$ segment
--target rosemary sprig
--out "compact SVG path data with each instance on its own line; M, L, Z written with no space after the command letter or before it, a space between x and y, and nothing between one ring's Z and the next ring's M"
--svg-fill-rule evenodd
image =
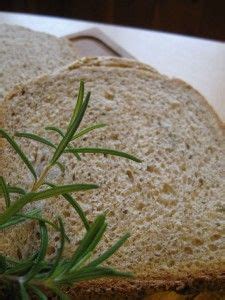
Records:
M3 214L0 214L0 225L4 224L6 221L14 215L18 213L23 207L29 203L30 203L57 196L67 193L71 192L75 192L89 190L98 188L98 186L93 184L70 184L72 185L55 186L57 187L50 188L43 191L37 192L29 192L22 196L8 207Z
M65 167L59 162L60 157L68 153L73 153L79 161L81 153L106 154L118 156L138 162L141 161L134 156L117 150L98 147L77 148L69 143L91 132L96 129L104 127L106 124L96 124L90 125L82 130L77 132L89 103L90 97L90 93L84 94L84 84L81 80L78 96L67 130L65 132L61 129L54 126L49 126L44 129L53 131L59 134L61 139L58 144L54 144L51 140L32 133L17 132L14 137L5 131L4 129L0 129L0 137L6 139L18 155L34 177L34 181L31 188L27 190L19 187L9 185L3 177L0 177L0 194L5 200L5 209L0 215L0 230L8 228L30 220L38 222L40 234L40 248L30 257L17 261L11 259L5 255L0 255L0 297L2 290L3 295L8 295L12 298L19 294L19 299L30 299L31 294L35 294L39 299L47 299L46 291L51 290L62 299L66 297L61 291L61 287L73 284L80 281L109 276L132 276L126 272L121 272L101 265L121 247L128 238L130 234L126 234L110 248L96 258L92 259L94 253L107 228L107 223L104 215L97 216L93 223L90 224L81 206L70 193L74 192L91 190L99 187L95 184L86 184L80 183L65 185L57 185L53 183L48 183L47 178L49 171L57 165L64 173ZM43 218L40 210L35 208L29 211L23 212L23 209L27 204L57 196L62 195L66 201L68 201L83 222L86 232L79 246L69 258L65 259L63 255L65 244L69 239L65 231L63 221L59 215L54 222ZM34 167L17 142L16 143L15 137L21 138L31 139L46 145L54 150L51 159L47 162L39 178L36 174ZM54 259L50 260L46 259L47 250L49 245L48 232L48 226L59 232L60 238L59 246Z

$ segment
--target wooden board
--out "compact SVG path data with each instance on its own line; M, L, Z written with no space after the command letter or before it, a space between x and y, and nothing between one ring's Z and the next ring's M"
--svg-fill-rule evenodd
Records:
M100 30L96 28L92 28L92 29L87 30L66 36L70 41L74 43L76 50L80 56L114 56L119 57L134 58L134 57L112 40Z

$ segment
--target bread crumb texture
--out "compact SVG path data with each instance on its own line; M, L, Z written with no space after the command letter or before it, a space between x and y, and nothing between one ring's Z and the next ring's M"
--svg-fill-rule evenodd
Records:
M77 57L76 50L72 48L72 44L68 41L64 39L60 39L45 33L37 32L23 27L4 24L0 24L0 100L3 98L7 91L16 84L29 80L45 73L51 72L63 66L72 62Z
M91 100L82 127L98 122L109 124L106 128L100 129L76 141L76 146L102 146L129 152L144 161L140 164L116 157L86 154L79 162L70 154L62 157L61 161L67 167L64 175L56 167L49 175L49 181L69 183L97 183L102 187L94 191L76 194L76 198L91 222L98 213L106 212L108 222L108 229L104 239L99 246L96 256L127 232L131 232L131 237L126 243L107 263L123 270L134 272L140 282L124 281L126 295L136 295L133 299L141 299L148 291L171 288L184 290L188 286L194 285L196 290L206 282L209 286L212 278L217 280L217 288L222 288L223 274L225 270L225 223L224 219L225 203L225 144L224 131L217 117L202 96L192 88L180 80L172 80L160 74L150 67L130 60L110 58L90 58L77 61L71 66L52 75L42 77L14 89L4 102L6 113L5 128L13 133L18 130L36 133L49 138L54 142L60 141L56 134L45 132L44 127L51 124L66 129L74 106L80 79L84 80L86 91L91 91ZM71 206L62 198L58 197L36 204L43 209L45 217L53 219L60 214L64 219L67 232L71 240L71 244L67 246L66 255L70 256L73 250L79 243L84 233L82 224ZM37 247L39 235L36 223L30 222L24 226L1 236L0 251L6 250L12 255L25 256ZM11 183L28 187L32 180L26 169L11 149L5 146L0 151L1 174ZM33 141L20 139L21 145L40 173L50 156L50 149ZM48 253L49 257L55 255L59 241L58 234L51 231L51 241ZM112 287L119 293L119 285L109 282L110 290L113 295ZM99 295L108 288L105 283L99 286ZM96 291L100 281L90 283Z

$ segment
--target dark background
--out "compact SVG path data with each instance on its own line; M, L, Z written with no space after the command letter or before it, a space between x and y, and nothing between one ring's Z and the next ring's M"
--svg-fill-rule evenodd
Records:
M225 0L61 0L0 0L0 11L23 12L59 16L71 18L116 24L173 32L225 41Z

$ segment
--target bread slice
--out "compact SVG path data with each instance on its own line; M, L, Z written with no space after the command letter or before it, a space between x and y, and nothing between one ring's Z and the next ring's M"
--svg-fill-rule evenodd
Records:
M34 78L39 75L56 70L58 68L70 63L78 57L70 42L65 39L60 39L45 33L37 32L23 27L4 24L0 24L0 99L2 99L6 92L16 84Z
M92 92L90 104L82 126L95 122L107 123L108 127L99 130L80 140L76 145L101 145L129 152L142 159L143 163L139 164L120 158L97 155L83 155L81 162L75 161L73 156L65 156L62 160L66 167L65 176L57 168L49 175L49 179L65 183L78 182L100 183L101 188L93 192L76 194L77 199L91 220L100 212L106 212L109 225L105 238L99 247L97 255L127 231L131 232L131 238L108 263L120 269L134 272L136 277L132 280L110 279L103 279L80 284L70 290L75 299L139 299L156 291L171 290L194 293L203 290L223 290L225 286L225 224L224 220L225 198L225 132L222 124L204 98L190 86L180 80L170 79L148 66L131 60L116 58L84 58L65 68L51 75L47 75L15 88L6 98L4 127L13 132L18 130L38 133L57 141L58 135L46 133L44 127L53 124L62 128L66 128L74 103L80 80L84 79L86 91ZM66 229L72 241L66 252L69 256L72 249L78 245L84 231L81 223L74 212L63 199L57 198L39 204L43 209L46 217L53 218L58 214L64 216L66 223ZM10 148L6 146L1 149L0 164L2 173L9 182L20 185L28 185L32 181L26 169ZM35 238L37 229L33 223L28 223L27 227L2 237L11 254L18 254L22 256L35 249L37 242ZM39 172L49 157L50 150L34 142L21 140L21 144L26 150ZM54 255L58 241L56 234L52 232L49 256Z

